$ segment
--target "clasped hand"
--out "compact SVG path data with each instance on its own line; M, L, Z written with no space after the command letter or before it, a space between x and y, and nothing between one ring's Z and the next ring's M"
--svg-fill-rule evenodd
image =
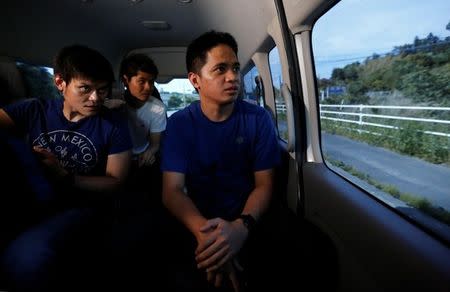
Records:
M140 167L145 166L149 166L153 164L156 160L155 154L151 149L147 149L145 152L140 155L139 154L138 162L138 166Z
M228 277L231 281L236 292L239 291L236 273L236 267L233 263L237 254L242 247L248 235L246 228L240 222L236 220L232 222L227 221L220 218L209 219L201 228L197 236L198 245L195 252L196 256L197 266L200 269L205 269L207 273L208 281L212 283L217 287L221 285L224 275Z

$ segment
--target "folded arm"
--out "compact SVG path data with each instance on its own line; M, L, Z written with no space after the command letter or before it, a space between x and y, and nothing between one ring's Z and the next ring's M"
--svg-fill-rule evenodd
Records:
M127 177L130 165L131 157L131 151L125 151L120 153L110 154L107 159L106 172L104 176L82 176L76 175L74 178L74 186L77 188L90 191L105 192L117 190Z

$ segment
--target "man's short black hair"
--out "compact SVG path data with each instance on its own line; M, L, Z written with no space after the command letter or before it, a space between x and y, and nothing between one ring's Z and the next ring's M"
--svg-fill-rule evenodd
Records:
M86 46L76 44L64 47L59 51L54 60L54 74L62 76L62 79L68 83L74 78L85 78L96 82L103 81L107 82L111 86L115 79L113 70L111 64L102 54L95 50Z
M202 68L206 62L206 55L209 50L221 44L224 44L230 47L234 52L237 56L238 50L238 46L236 41L232 35L226 32L219 32L212 30L204 33L194 40L191 43L188 47L186 55L186 65L188 73L190 72L199 73Z
M128 56L122 60L120 67L119 74L120 79L122 79L124 74L129 80L132 77L137 75L138 71L141 71L153 75L156 80L159 72L154 62L151 58L144 54L137 53Z

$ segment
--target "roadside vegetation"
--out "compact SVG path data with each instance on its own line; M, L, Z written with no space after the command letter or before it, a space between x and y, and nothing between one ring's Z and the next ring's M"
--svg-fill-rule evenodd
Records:
M401 108L407 106L445 108L450 107L450 36L442 39L430 33L423 39L416 37L412 43L395 47L392 51L382 55L374 54L362 62L356 62L333 70L331 77L318 79L318 87L321 98L320 104L336 105L336 107L321 107L331 113L334 120L321 118L322 131L351 138L355 140L434 163L450 167L450 137L444 135L450 133L450 110L437 110L407 109ZM395 186L378 182L368 175L341 161L326 156L326 161L332 165L337 167L399 200L450 226L450 213L445 208L433 205L428 199L418 195L402 192ZM386 126L382 127L361 123L362 114L402 117L411 117L417 119L430 119L449 122L444 123L413 121L364 116L363 122ZM342 105L400 106L397 108L338 107ZM450 31L450 23L445 27Z
M412 43L396 47L390 52L383 55L374 54L363 62L356 62L333 70L331 78L327 79L318 79L319 92L324 92L331 87L345 89L338 94L331 94L321 101L322 104L332 104L353 105L357 104L372 105L424 106L431 107L450 107L450 37L441 39L431 33L423 39L416 37ZM424 132L428 131L433 132L450 133L450 124L425 123L413 121L383 120L383 123L398 129L390 129L321 119L322 130L331 133L345 136L377 146L415 157L437 164L442 164L450 166L450 137L431 135ZM401 109L369 109L364 113L373 114L401 116L412 116L416 118L424 118L450 121L450 111L427 111L417 110L405 112ZM380 123L376 118L368 118L365 122ZM450 22L446 28L450 30Z

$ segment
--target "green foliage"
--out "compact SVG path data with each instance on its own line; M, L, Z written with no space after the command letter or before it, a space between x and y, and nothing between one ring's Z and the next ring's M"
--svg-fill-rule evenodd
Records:
M384 91L401 92L406 98L410 98L415 103L426 103L434 105L448 105L450 101L450 36L443 40L431 33L422 39L416 37L412 43L395 47L393 51L383 56L374 54L362 63L357 62L347 65L342 68L334 68L330 79L318 79L319 90L324 90L330 86L345 86L350 96L338 98L353 105L363 100L362 96L366 95L370 92Z
M317 79L317 85L319 89L323 89L327 87L332 85L331 80L326 78L320 78L322 79Z
M27 96L30 97L45 99L61 98L61 96L54 84L53 80L53 76L44 68L23 63L19 63L17 66L19 70L24 78L24 81L27 88Z
M412 156L420 156L420 155L426 147L424 144L424 140L423 137L424 135L422 126L417 122L404 122L402 127L398 130L398 134L396 136L397 145L395 148L401 153L406 154Z
M438 87L436 92L433 95L438 102L442 106L446 106L446 107L450 106L450 50L447 57L448 59L448 63L432 70L432 72L435 81Z
M324 90L331 86L344 86L348 89L345 94L337 96L331 96L321 102L325 104L336 104L417 105L443 107L450 107L450 36L442 40L431 33L423 39L416 37L412 43L395 47L391 52L383 56L375 54L368 58L362 63L355 63L339 68L333 69L331 78L318 80L319 89ZM321 118L322 131L348 137L374 146L381 147L400 153L412 156L438 164L450 164L450 137L431 135L430 132L450 133L450 125L404 121L400 120L392 121L381 120L374 117L365 117L364 122L387 124L396 128L382 128L371 125L333 121ZM450 225L450 213L440 207L435 207L426 199L406 193L400 192L395 186L382 184L344 163L327 159L327 161L392 196L404 202L445 223ZM430 111L424 112L409 112L407 116L445 120L450 120L450 113L446 111ZM399 110L387 112L383 109L372 109L371 113L401 116L406 114ZM383 97L383 92L388 92L389 98ZM446 27L450 31L450 21Z
M185 98L185 104L188 105L192 103L193 102L198 100L199 99L194 97L188 96Z
M351 64L347 65L343 68L337 68L333 69L331 80L336 81L336 85L339 85L344 84L350 81L354 81L358 79L359 78L359 74L361 70L360 63L356 62Z
M345 77L344 70L340 68L334 68L332 72L331 78L333 82L334 83L339 84L339 81L344 81L345 79Z
M443 66L448 65L449 62L450 64L450 51L446 51L448 52L444 52L436 54L432 56L433 63L438 66Z
M360 95L364 94L367 90L369 88L367 88L362 80L355 80L357 81L350 82L348 86L348 93L350 93L352 95Z
M426 134L425 131L450 132L448 126L442 125L439 127L425 129L423 125L416 122L399 121L391 124L400 129L386 129L373 126L366 126L322 119L321 122L322 130L328 133L345 136L358 141L361 141L373 146L382 147L402 154L406 154L412 156L437 164L450 164L450 138L441 136Z
M442 97L449 97L449 85L450 79L446 80L446 78L450 77L450 73L447 73L448 76L440 76L436 75L433 71L425 70L422 70L406 74L401 78L400 83L400 90L407 96L417 103L422 102L439 103L443 102Z
M176 108L180 107L183 103L183 101L179 96L173 95L169 97L168 104L168 108Z

